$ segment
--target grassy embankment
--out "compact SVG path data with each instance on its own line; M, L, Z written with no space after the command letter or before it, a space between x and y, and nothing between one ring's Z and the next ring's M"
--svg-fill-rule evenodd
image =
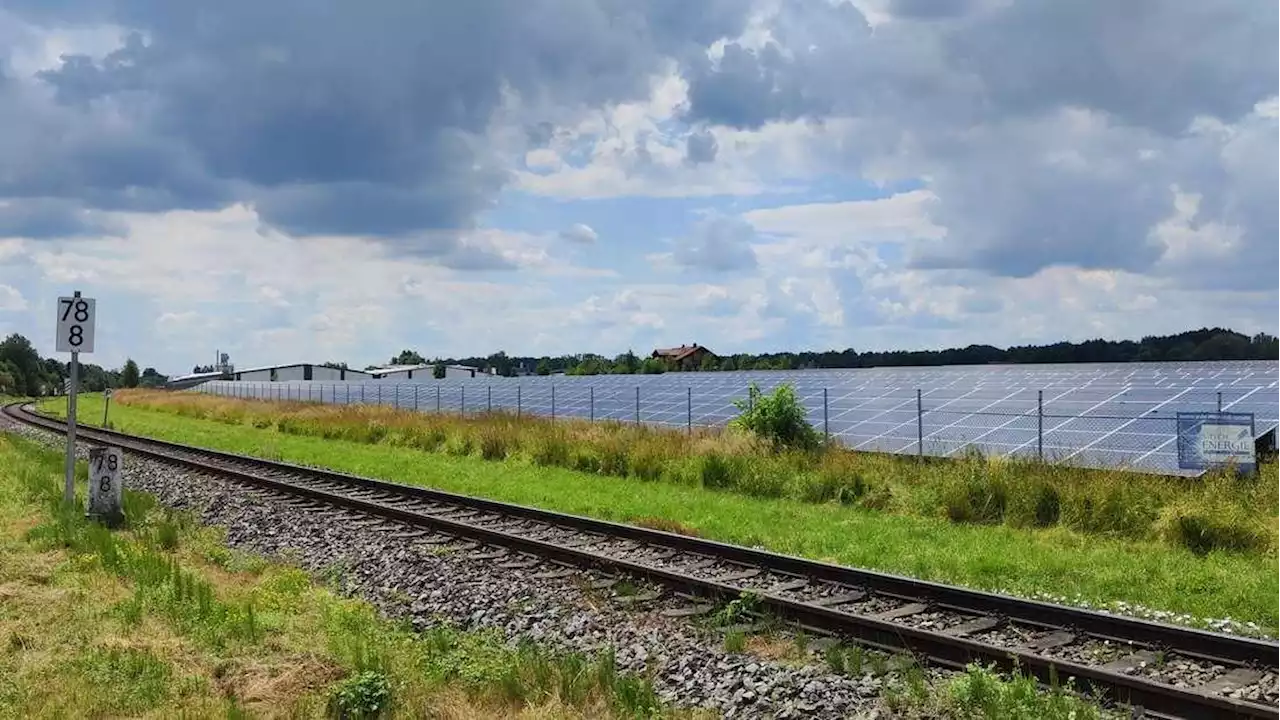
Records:
M141 391L119 393L112 404L112 425L128 432L338 469L559 510L650 525L837 562L1029 596L1047 594L1103 606L1121 602L1169 612L1255 623L1273 635L1277 624L1276 523L1276 466L1270 463L1256 480L1236 480L1221 474L1194 481L974 458L948 463L917 463L909 459L834 451L774 454L744 436L720 433L683 433L615 425L505 417L465 418L417 414L376 407L357 408L238 400L201 395ZM83 422L101 422L101 398L85 395L80 406ZM50 399L42 407L57 414L65 403Z
M79 508L68 513L60 506L61 455L0 433L0 717L170 716L180 707L186 717L314 717L337 713L345 717L374 717L370 710L381 707L383 717L645 717L662 710L647 680L618 673L607 656L552 655L532 645L509 647L495 634L436 628L419 635L380 617L369 604L340 597L311 581L303 571L227 550L216 531L159 508L148 495L126 493L127 530L111 532L85 521ZM83 489L85 465L79 467Z

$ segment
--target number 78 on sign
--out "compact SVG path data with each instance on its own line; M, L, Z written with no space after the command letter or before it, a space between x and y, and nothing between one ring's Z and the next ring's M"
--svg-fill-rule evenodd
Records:
M57 319L56 352L93 353L94 331L96 309L96 301L90 298L78 297L62 297L58 298Z

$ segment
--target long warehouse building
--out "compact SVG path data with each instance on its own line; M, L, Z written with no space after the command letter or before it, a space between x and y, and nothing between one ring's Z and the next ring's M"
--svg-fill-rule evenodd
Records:
M358 370L331 367L322 365L298 364L267 366L236 371L232 378L237 381L269 382L302 381L357 381L374 379L370 373Z

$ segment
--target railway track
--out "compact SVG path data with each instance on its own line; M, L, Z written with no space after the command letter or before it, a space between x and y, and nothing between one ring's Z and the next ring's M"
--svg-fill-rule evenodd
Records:
M867 571L649 529L188 446L82 426L76 432L85 442L114 444L131 453L187 467L295 498L294 502L318 508L337 507L378 516L410 536L434 543L447 536L465 538L505 567L532 569L547 577L574 574L583 566L647 578L689 599L686 607L665 611L673 615L698 615L714 607L710 600L734 599L751 592L759 610L831 635L890 652L909 652L932 663L957 669L973 661L1009 669L1015 665L1047 682L1074 680L1083 691L1155 716L1186 718L1278 718L1274 687L1280 646L1276 642L1203 631ZM12 404L3 411L17 422L65 433L65 424ZM637 604L659 599L656 593L632 598Z

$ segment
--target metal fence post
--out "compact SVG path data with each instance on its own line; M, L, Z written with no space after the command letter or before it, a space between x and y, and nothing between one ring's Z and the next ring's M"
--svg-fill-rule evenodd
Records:
M350 388L350 384L347 384L345 388L345 398L344 405L350 405L351 397Z
M438 383L436 386L436 412L439 413L441 412L441 387Z
M751 412L753 409L753 397L750 386L748 388L748 412Z
M635 421L638 426L640 423L640 388L641 387L637 386L635 396L636 396L635 409Z
M415 412L419 409L419 396L420 386L416 385L414 387L414 396L413 405Z
M690 435L692 431L692 412L691 387L687 389L687 431Z
M380 384L377 389L376 396L376 404L382 406L382 387Z
M487 412L492 413L492 387L487 385Z
M554 421L556 417L555 394L555 387L553 383L550 387L550 416L552 421Z
M830 437L829 426L828 400L828 388L823 388L823 415L824 437L828 438Z
M1217 412L1220 414L1222 411L1222 392L1218 390L1217 395Z
M589 386L589 418L590 422L594 422L594 386Z
M465 417L465 386L460 384L460 414Z
M362 383L360 386L360 402L362 405L365 404L365 385Z
M922 395L922 390L917 388L917 425L918 447L918 456L922 461L923 457L923 418Z
M1043 390L1039 390L1037 404L1037 418L1038 422L1037 435L1037 449L1038 459L1043 463L1043 421L1044 417L1043 406Z

